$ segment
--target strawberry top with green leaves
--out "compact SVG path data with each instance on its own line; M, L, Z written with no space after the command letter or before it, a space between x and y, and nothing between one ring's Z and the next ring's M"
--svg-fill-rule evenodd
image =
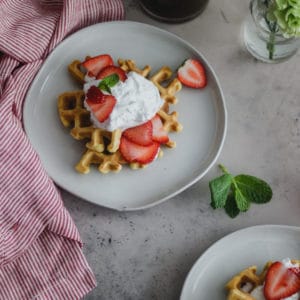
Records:
M177 72L177 76L181 83L185 85L186 86L193 88L203 88L207 85L207 81L206 72L204 67L201 62L195 59L187 59L183 64L178 70Z
M274 262L269 268L267 272L265 281L264 290L264 295L267 300L281 300L291 296L299 292L300 292L300 276L288 268L281 262Z

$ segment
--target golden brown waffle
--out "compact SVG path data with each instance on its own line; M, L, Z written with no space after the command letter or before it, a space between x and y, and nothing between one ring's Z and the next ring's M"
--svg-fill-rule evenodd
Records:
M103 152L99 152L88 149L84 154L79 162L75 167L77 171L83 174L86 174L90 172L90 164L94 164L98 165L98 169L101 173L105 174L112 171L113 172L119 172L122 168L122 164L126 163L123 159L119 151L116 152L112 154L108 154Z
M70 133L72 137L78 140L87 139L86 147L86 151L82 156L79 162L76 166L76 170L83 174L89 173L91 164L98 165L98 170L103 173L114 172L118 172L122 169L122 165L127 163L118 150L121 136L121 130L116 130L112 133L93 126L90 120L90 113L85 109L83 104L84 98L84 93L81 89L77 91L67 92L60 95L58 99L58 108L60 119L64 127L71 128ZM175 94L183 87L177 78L171 80L172 74L171 68L163 67L149 79L155 84L159 90L164 103L158 113L163 123L164 129L168 132L178 132L182 130L182 126L178 121L178 112L169 113L169 104L175 104L177 101ZM134 71L147 78L152 68L147 64L143 69L138 68L133 60L125 60L119 59L118 62L121 68L126 72ZM85 73L81 70L81 61L75 60L68 66L68 70L72 77L77 80L80 84L84 84ZM129 163L131 169L139 169L147 166L139 163ZM171 148L176 146L175 142L170 141L165 145ZM161 157L163 153L161 150L158 156Z
M253 291L253 290L264 283L267 272L272 263L273 262L269 261L265 265L261 274L257 274L257 266L252 266L242 271L237 275L232 278L225 286L228 292L227 300L257 300L249 294ZM299 264L300 262L299 260L292 260L292 264Z
M84 79L85 75L82 71L80 67L81 63L82 62L78 60L74 60L70 65L69 63L68 70L69 72L73 78L77 80L80 84L84 84Z
M142 69L138 68L133 60L128 60L118 59L118 63L121 68L127 73L131 71L133 71L143 76L144 77L148 77L149 74L151 70L151 67L148 65L147 65Z
M160 92L161 96L165 101L166 103L175 104L177 103L177 99L175 96L176 93L181 90L182 86L180 82L177 78L172 79L165 87L162 83L166 82L168 80L172 77L172 71L169 67L165 66L164 65L157 73L153 75L150 79L156 86Z
M257 270L257 266L252 266L244 270L234 277L227 283L226 288L229 292L227 298L229 300L256 300L250 294L253 289L262 284L264 280L264 276L256 274ZM250 290L246 291L243 288L248 285Z
M70 133L75 139L80 140L87 138L91 139L86 145L88 149L93 150L97 152L103 152L105 148L103 138L105 137L111 141L107 146L107 150L112 153L118 151L121 135L121 131L118 129L112 132L109 132L98 128L94 128L90 120L90 113L84 108L83 103L84 99L84 95L83 91L75 91L71 92L66 92L60 95L58 99L58 108L60 119L64 127L71 127Z
M82 69L81 66L81 61L77 60L73 60L68 66L68 70L71 75L71 77L75 79L76 81L82 85L85 83L85 74ZM90 58L90 56L86 56L86 60Z
M72 128L70 132L72 136L76 139L80 140L85 138L89 138L92 134L93 128L92 124L90 120L90 114L83 106L84 96L84 92L81 90L77 90L79 91L66 92L58 96L58 108L60 119L64 127L70 127Z

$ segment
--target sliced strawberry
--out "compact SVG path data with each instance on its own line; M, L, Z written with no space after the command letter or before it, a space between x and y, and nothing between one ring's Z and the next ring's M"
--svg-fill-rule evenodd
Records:
M95 103L99 103L104 100L104 95L100 89L95 86L91 86L87 92L86 97L91 101Z
M153 122L149 121L141 125L126 129L123 133L124 138L125 137L132 142L133 142L142 146L148 146L152 144L153 143L152 136L152 123Z
M178 70L177 75L179 80L185 85L189 87L196 88L203 88L206 86L207 82L206 74L205 70L203 66L198 60L192 59L187 59L184 63Z
M117 74L118 76L121 81L125 81L127 78L126 72L122 69L120 67L114 66L109 66L105 68L97 75L96 79L102 79L108 76L113 74Z
M108 118L112 111L116 103L116 100L114 96L110 95L104 95L103 100L99 102L98 103L88 99L86 101L88 105L91 109L95 116L99 122L103 122Z
M274 262L269 268L266 277L264 288L264 295L267 300L279 300L290 296L300 291L300 277L298 276L292 271L286 267L280 262Z
M104 54L90 58L86 60L82 63L82 66L85 67L88 72L88 75L96 77L101 70L108 66L113 65L113 60L111 56L107 54Z
M167 132L164 130L162 121L159 115L155 115L151 120L152 125L153 129L153 135L152 137L153 141L158 142L163 144L168 142L169 140L169 138Z
M130 163L133 162L137 162L143 164L147 164L153 161L157 154L159 149L159 143L154 143L148 146L142 146L132 142L128 139L122 135L120 143L120 151L125 160Z

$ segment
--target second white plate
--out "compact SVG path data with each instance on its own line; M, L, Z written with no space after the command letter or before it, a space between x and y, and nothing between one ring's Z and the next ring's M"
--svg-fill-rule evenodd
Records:
M97 24L79 31L62 42L50 55L35 78L27 95L24 108L24 119L25 129L32 144L38 153L47 172L59 186L80 197L96 204L119 210L132 210L145 208L159 203L181 192L203 177L216 160L221 150L224 141L226 129L226 112L224 100L220 86L213 70L201 53L179 37L155 27L139 23L124 21ZM93 56L103 53L109 53L116 62L118 58L134 59L138 66L151 65L154 72L164 65L169 65L173 71L187 58L193 57L202 61L207 71L208 85L203 91L185 88L178 93L179 104L171 108L179 112L179 119L184 128L181 133L172 135L171 139L175 140L178 146L174 149L165 149L163 158L156 161L143 170L134 171L125 166L120 173L103 175L94 168L89 175L78 174L74 168L84 151L84 144L75 140L69 135L69 131L62 126L59 119L57 109L57 98L60 93L80 88L68 74L67 66L72 60L77 59L83 60L87 54Z
M240 230L229 235L223 238L211 246L197 261L189 273L184 284L180 300L212 299L221 300L226 298L225 284L235 275L244 269L253 265L257 265L259 273L267 261L281 260L285 258L299 259L300 251L300 228L298 227L275 225L261 225Z

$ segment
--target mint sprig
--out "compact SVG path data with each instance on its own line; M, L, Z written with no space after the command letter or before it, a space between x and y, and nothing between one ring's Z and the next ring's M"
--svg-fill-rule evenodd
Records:
M272 197L272 188L263 180L253 176L241 174L236 176L231 175L223 165L218 165L224 174L210 181L209 186L211 194L211 206L215 209L220 208L224 208L226 213L232 218L234 218L241 212L246 212L250 207L251 203L262 204L269 202Z
M103 91L105 91L109 93L111 93L111 87L115 86L119 81L119 75L114 73L102 79L103 80L99 83L98 88L99 88Z

